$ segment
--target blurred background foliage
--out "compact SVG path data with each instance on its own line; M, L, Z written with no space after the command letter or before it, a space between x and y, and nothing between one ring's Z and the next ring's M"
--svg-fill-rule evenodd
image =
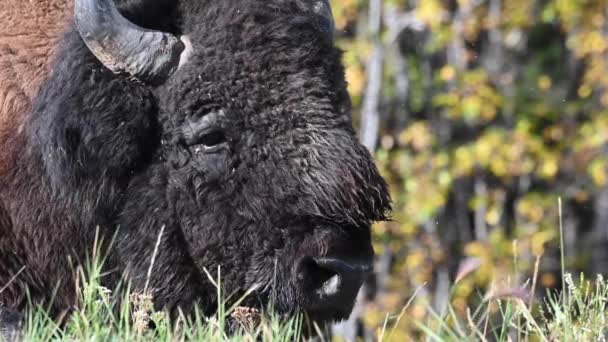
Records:
M374 152L380 169L389 184L394 202L393 221L376 225L374 235L377 259L376 275L368 280L351 321L336 327L337 334L351 339L354 334L370 338L382 327L387 313L398 314L418 288L418 292L390 339L401 342L423 336L416 323L434 312L444 312L449 303L463 317L485 294L503 286L529 288L535 262L539 261L537 296L561 287L558 198L562 200L566 268L572 272L604 273L608 264L608 0L332 0L337 32L337 43L345 52L343 57L353 103L354 119L363 143Z

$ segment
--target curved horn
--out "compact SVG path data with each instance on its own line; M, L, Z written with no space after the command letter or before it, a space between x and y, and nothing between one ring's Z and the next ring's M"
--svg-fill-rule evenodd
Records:
M156 82L163 81L174 73L180 65L181 54L187 50L187 39L183 40L169 33L145 29L130 22L119 13L112 0L76 0L74 7L75 24L82 38L92 53L109 69L115 73L127 73L141 81L148 82Z

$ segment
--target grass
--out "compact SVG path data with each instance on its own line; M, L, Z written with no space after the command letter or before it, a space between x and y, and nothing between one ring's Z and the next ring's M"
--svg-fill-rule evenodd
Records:
M181 341L189 340L204 341L222 341L226 340L239 341L289 341L300 339L303 324L303 320L298 316L284 322L273 316L259 316L260 322L256 325L257 315L250 317L243 315L234 335L228 335L228 318L238 312L239 308L228 308L224 302L213 317L205 317L196 313L190 320L181 315L176 322L171 322L166 311L154 312L152 305L152 296L144 294L131 293L127 290L114 292L99 285L96 276L84 280L80 289L81 295L79 308L71 314L64 327L60 327L48 317L45 309L39 307L28 314L24 325L23 336L24 341L46 341L57 340L80 341Z
M607 312L608 294L608 283L601 275L592 281L587 281L582 275L576 283L570 274L565 275L566 290L561 295L548 293L545 301L536 308L529 305L519 291L497 293L484 299L483 303L474 312L468 311L465 317L459 317L450 306L447 315L441 315L432 311L431 317L424 322L418 322L418 326L425 334L426 340L437 341L592 341L605 339L608 334Z
M214 317L204 317L197 315L192 321L181 317L176 324L171 324L166 313L152 311L151 297L143 294L133 294L123 297L117 314L115 294L99 285L93 276L82 283L80 308L71 315L65 327L60 328L47 316L43 308L39 308L28 314L24 328L24 341L70 340L85 341L183 341L187 340L208 341L287 341L302 340L303 320L300 316L286 321L273 316L262 316L259 324L245 322L236 333L229 335L227 319L235 313L235 308L220 307ZM417 322L425 340L434 341L589 341L604 338L608 332L608 324L606 320L606 304L608 300L608 282L600 276L590 282L581 277L577 283L568 274L565 279L567 291L565 296L550 295L541 306L542 310L536 312L521 298L508 294L492 296L485 299L484 303L473 312L469 311L465 317L459 317L451 307L445 315L434 312L423 322ZM388 316L385 327L379 331L378 340L395 341L392 328L396 324ZM394 320L409 318L401 314ZM492 317L491 311L496 311L498 317ZM150 329L150 321L156 326Z
M172 325L166 313L152 311L150 295L132 293L121 298L120 309L116 310L117 300L114 292L99 286L94 274L90 274L88 279L82 283L80 308L72 314L63 328L58 327L48 316L43 308L38 308L27 315L23 335L25 341L44 341L59 340L82 341L183 341L187 340L208 341L287 341L302 340L303 318L298 316L286 321L271 315L261 315L259 323L243 321L241 327L233 334L228 335L228 319L238 308L222 306L213 317L196 316L192 321L182 317ZM423 322L418 322L418 327L423 333L422 339L434 341L589 341L605 338L608 333L608 323L606 319L608 296L608 282L599 275L594 281L588 281L581 277L577 283L567 274L565 278L566 287L565 296L549 295L536 312L524 299L510 293L497 294L484 299L483 305L461 318L450 306L446 314L435 313L429 308L431 315ZM402 313L394 321L389 317L377 336L379 341L396 341L393 329L396 320L409 319ZM150 321L156 326L150 329Z
M572 275L565 271L565 258L561 204L562 199L558 200L562 283L561 293L549 292L542 303L534 306L534 299L540 261L540 256L536 258L531 286L514 286L510 284L492 289L484 296L480 296L481 304L473 311L467 310L466 317L457 314L449 302L445 315L437 313L429 306L430 317L421 322L417 322L418 327L424 334L423 339L430 341L498 341L502 342L521 341L588 341L605 340L608 336L607 308L608 298L608 282L600 274L593 280L587 280L582 274L576 282ZM467 274L457 277L457 281L463 278ZM516 251L516 241L514 241L514 251ZM467 271L472 274L473 267ZM514 273L519 273L515 268Z
M189 340L204 341L291 341L301 339L304 320L299 316L286 320L281 320L271 314L265 315L236 306L229 307L225 302L218 305L217 313L211 317L204 317L200 314L195 314L193 318L187 318L182 315L173 323L166 312L153 310L152 298L149 294L129 292L129 289L111 291L99 284L100 269L95 268L92 272L82 273L79 291L80 295L78 309L72 313L63 327L59 327L47 314L44 308L38 307L27 314L24 324L23 335L24 341L48 341L57 340L80 341L181 341ZM236 326L233 333L229 335L229 317L235 318ZM222 295L220 290L221 284L216 281L218 288L218 295Z
M68 317L64 326L60 327L47 315L45 308L37 307L26 314L23 330L24 341L44 341L59 340L82 341L184 341L189 340L212 341L302 341L304 328L312 329L301 315L285 320L270 313L262 313L238 306L238 302L232 306L220 301L216 314L211 317L195 314L194 318L186 319L183 315L171 322L166 312L154 312L152 304L152 298L149 294L132 292L128 287L109 290L100 285L103 259L99 262L94 253L92 261L81 270L78 284L79 302L76 310ZM479 296L479 305L463 314L454 309L449 302L444 312L436 312L428 304L428 315L415 323L420 333L410 339L433 341L581 341L604 340L608 335L607 309L608 297L608 282L601 275L590 281L581 276L577 279L564 271L563 239L560 239L562 250L563 291L559 293L548 293L542 303L534 303L540 257L536 259L533 278L528 282L531 286L513 286L509 284L491 289L487 294ZM396 331L401 321L415 321L407 316L408 308L416 298L420 287L414 293L403 309L396 315L387 314L383 326L379 328L376 337L377 341L401 341L405 338ZM218 290L217 297L224 298L220 280L207 275ZM456 283L476 269L474 264L462 274L457 275ZM560 209L560 235L564 235ZM236 329L229 329L230 322L236 322ZM315 327L319 334L318 339L324 341L319 328ZM153 272L154 256L148 273ZM512 247L517 250L516 241Z
M22 337L24 341L159 341L184 341L188 340L205 341L286 341L301 340L306 322L301 315L286 320L280 319L271 313L264 313L250 308L238 307L239 303L247 294L230 306L227 301L220 301L215 315L207 317L197 313L188 317L181 315L172 321L166 311L154 311L152 297L146 289L141 293L131 291L128 286L111 290L101 286L104 258L99 258L99 249L95 245L93 255L83 267L78 269L79 278L77 283L78 301L76 308L67 318L61 327L48 316L46 308L38 306L26 313L22 331ZM222 292L221 275L218 268L218 278L214 279L208 272L207 276L217 289L217 298L226 298ZM152 257L148 278L152 274L158 243ZM163 234L162 228L158 240Z

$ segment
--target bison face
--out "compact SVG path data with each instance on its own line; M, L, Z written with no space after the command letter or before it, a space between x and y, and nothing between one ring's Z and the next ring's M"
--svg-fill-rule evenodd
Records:
M340 53L333 45L327 1L298 0L168 1L124 1L123 13L143 26L173 30L171 34L139 28L120 16L109 0L76 0L76 32L68 33L58 62L39 99L32 125L32 146L38 146L48 179L57 194L53 202L72 209L70 222L91 236L91 226L101 225L117 237L108 268L125 272L136 287L153 289L157 306L185 307L199 300L208 311L214 309L214 293L204 271L215 274L220 267L224 293L238 296L254 288L247 305L262 306L271 302L280 313L307 312L320 321L340 319L348 316L362 281L372 268L371 223L385 219L390 205L389 194L367 150L359 143L353 130ZM163 232L152 274L147 274L159 232ZM110 71L128 73L144 82L135 83ZM138 8L155 14L140 15Z
M159 91L163 135L162 154L168 179L168 194L190 255L198 268L214 271L219 265L228 293L242 293L251 288L256 288L254 299L263 303L271 299L280 311L287 312L303 309L318 319L338 319L348 316L363 278L371 271L373 253L370 237L370 223L384 218L390 204L385 183L378 173L367 150L359 143L353 131L339 51L334 48L331 37L316 25L318 18L285 3L282 14L272 6L254 2L239 7L223 2L218 5L220 16L192 16L183 32L191 38L193 53L188 62Z

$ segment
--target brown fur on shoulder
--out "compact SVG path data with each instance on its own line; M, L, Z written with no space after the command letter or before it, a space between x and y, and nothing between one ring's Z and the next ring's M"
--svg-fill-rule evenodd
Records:
M53 49L72 11L72 0L1 0L0 5L0 145L4 147L0 150L0 179L12 163L11 153L7 149L15 148L10 141L15 138L16 133L20 130L24 115L29 112L32 100L36 95L41 84L48 75L50 62L53 57Z

